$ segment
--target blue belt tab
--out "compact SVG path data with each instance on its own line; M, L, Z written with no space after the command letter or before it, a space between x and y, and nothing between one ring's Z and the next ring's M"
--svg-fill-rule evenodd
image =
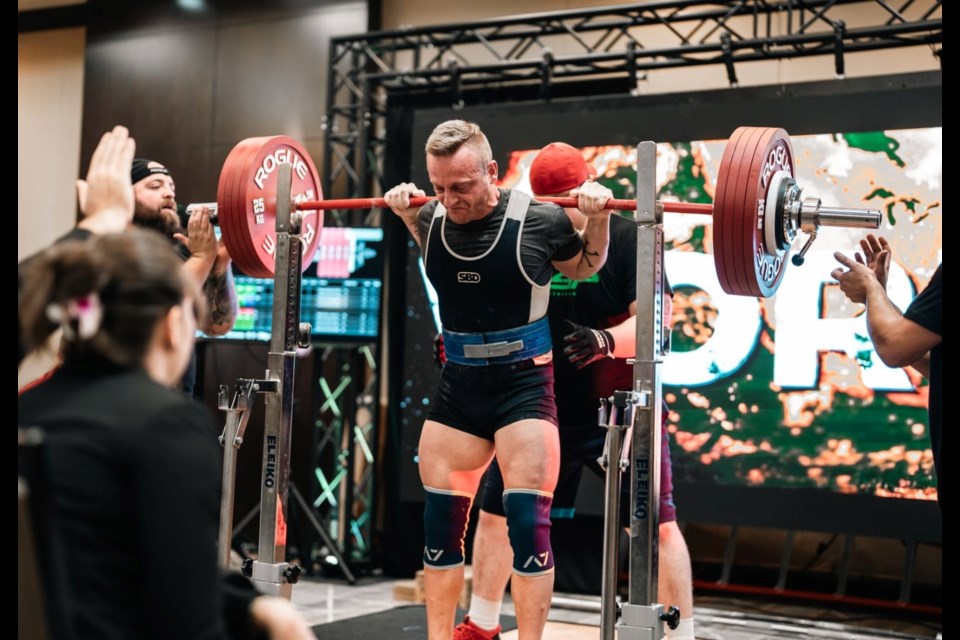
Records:
M532 323L511 329L489 332L464 333L449 331L443 328L444 350L448 361L467 366L482 366L492 364L507 364L529 359L549 352L553 348L547 317L545 316Z

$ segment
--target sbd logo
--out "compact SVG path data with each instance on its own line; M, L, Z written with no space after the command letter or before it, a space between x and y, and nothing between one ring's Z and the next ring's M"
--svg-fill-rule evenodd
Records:
M474 272L458 272L457 277L458 283L471 283L469 284L479 283L481 279L479 274Z

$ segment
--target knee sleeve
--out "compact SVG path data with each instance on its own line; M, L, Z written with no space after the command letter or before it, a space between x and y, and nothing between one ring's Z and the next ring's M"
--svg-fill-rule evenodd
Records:
M464 565L464 542L473 496L455 491L436 489L426 487L426 496L424 514L425 545L424 550L424 565L436 569L446 569Z
M552 572L554 564L550 542L550 513L552 502L552 494L530 489L508 489L503 492L503 502L507 520L509 540L514 554L513 570L516 574L524 576L534 576Z

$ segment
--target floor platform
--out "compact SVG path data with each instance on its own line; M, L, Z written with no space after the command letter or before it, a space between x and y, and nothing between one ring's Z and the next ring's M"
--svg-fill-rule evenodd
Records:
M889 610L852 610L841 606L809 605L755 598L706 595L695 599L694 614L697 639L706 640L749 640L807 638L847 640L885 639L890 640L934 640L940 637L943 621L937 617L925 617L901 611L892 605ZM395 580L364 578L352 587L344 581L304 578L293 588L293 603L304 614L320 639L335 638L344 640L366 637L382 640L393 637L415 640L426 638L425 617L422 607L393 599ZM557 594L557 603L551 609L543 640L579 640L599 637L598 599L587 596ZM503 608L505 628L512 626L513 607L508 595ZM513 640L518 637L515 629L501 634L502 640Z

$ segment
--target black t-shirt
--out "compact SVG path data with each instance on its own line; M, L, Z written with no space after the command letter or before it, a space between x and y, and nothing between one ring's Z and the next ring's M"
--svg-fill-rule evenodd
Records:
M559 273L554 276L551 283L551 298L548 310L554 347L555 387L560 427L596 424L599 398L611 395L613 391L633 389L633 367L623 358L603 358L578 371L561 352L565 345L563 337L572 331L564 320L595 329L603 329L618 325L629 317L629 306L636 299L637 227L634 221L619 215L611 215L610 238L607 260L598 273L584 281L573 281ZM665 283L665 295L670 292L669 285Z
M942 430L942 342L930 351L929 405L929 427L938 485L938 501L942 503L942 470L940 462ZM904 314L906 318L935 333L942 337L942 263L937 269L927 286L913 301Z
M82 638L220 638L225 635L224 598L216 556L219 514L220 458L212 418L203 407L152 380L142 369L120 369L104 362L66 363L43 384L21 394L18 401L18 424L43 428L51 493L55 498L54 530L65 566L63 580L72 605L72 622ZM247 594L237 610L242 611L254 594Z
M568 260L576 256L583 246L582 240L562 208L552 204L532 202L528 210L522 229L520 252L522 265L526 275L538 285L546 285L555 271L551 262ZM500 197L498 202L490 213L482 219L463 224L457 224L447 220L444 238L451 250L462 256L473 257L483 254L495 242L502 225L510 190L499 189ZM438 201L430 201L420 209L417 222L421 248L425 248L431 223Z

